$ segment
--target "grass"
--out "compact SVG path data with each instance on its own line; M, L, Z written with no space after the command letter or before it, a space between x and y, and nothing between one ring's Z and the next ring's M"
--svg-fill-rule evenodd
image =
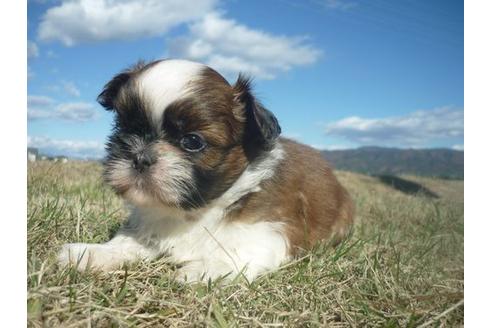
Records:
M78 272L57 267L55 259L58 248L65 242L102 242L107 241L127 214L121 202L101 181L101 166L96 163L68 163L37 162L28 165L28 289L27 298L29 327L116 327L201 326L224 327L236 326L259 327L294 326L366 327L454 327L463 325L464 256L463 251L463 181L443 180L405 176L401 178L417 183L437 194L438 198L403 193L373 177L338 171L337 176L354 197L357 208L357 220L352 237L334 249L321 244L275 273L263 276L249 284L243 281L219 287L217 283L182 285L176 282L174 267L163 260L132 265L112 273Z

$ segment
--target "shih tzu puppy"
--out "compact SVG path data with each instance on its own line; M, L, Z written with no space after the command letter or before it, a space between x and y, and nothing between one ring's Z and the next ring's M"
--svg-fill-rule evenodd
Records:
M251 280L260 274L274 269L324 238L336 242L345 237L353 222L353 204L347 192L336 179L328 164L316 150L279 136L281 129L275 116L261 105L250 90L250 82L241 75L232 87L218 72L202 64L183 60L161 60L146 64L141 63L115 76L104 88L97 101L108 110L115 112L115 125L107 146L107 157L104 164L104 177L109 185L131 205L132 213L113 239L103 244L65 244L57 257L62 265L72 264L81 269L115 270L126 262L153 259L163 255L181 266L177 274L180 280L195 281L242 275Z

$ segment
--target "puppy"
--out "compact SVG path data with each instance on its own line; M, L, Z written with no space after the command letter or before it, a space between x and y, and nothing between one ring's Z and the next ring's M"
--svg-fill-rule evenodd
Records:
M275 116L258 102L252 94L249 81L240 75L233 87L218 73L205 65L183 60L161 60L146 64L141 63L115 76L104 88L97 101L108 110L115 112L115 125L107 146L107 157L104 164L104 176L107 183L132 206L132 213L113 239L103 244L65 244L59 255L59 263L77 265L79 269L91 268L105 270L116 269L126 262L149 260L166 254L172 262L182 265L176 275L182 281L197 281L224 277L230 279L241 273L250 280L265 272L273 270L303 250L323 239L339 242L347 234L353 221L353 204L347 192L336 179L326 161L314 149L280 137L281 129Z

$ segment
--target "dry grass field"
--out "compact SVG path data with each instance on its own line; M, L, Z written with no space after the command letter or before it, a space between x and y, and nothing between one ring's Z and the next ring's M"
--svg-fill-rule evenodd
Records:
M402 176L397 180L424 187L430 192L413 193L402 184L394 185L386 180L345 172L337 172L337 176L349 190L357 205L357 221L352 237L334 249L322 244L275 273L263 276L251 283L240 281L230 285L209 284L183 285L175 281L175 269L162 259L154 262L136 264L112 273L82 272L56 266L55 257L59 246L67 242L102 242L107 240L126 216L121 201L101 182L101 164L84 162L57 163L37 162L28 165L28 285L27 298L29 327L178 327L198 326L229 327L327 326L332 327L454 327L463 325L464 256L463 251L463 181L443 180Z

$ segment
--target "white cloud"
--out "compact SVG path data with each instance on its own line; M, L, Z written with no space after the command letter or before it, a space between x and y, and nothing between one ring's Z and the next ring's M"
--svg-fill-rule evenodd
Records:
M155 36L162 36L172 28L182 24L188 24L189 35L169 39L169 55L173 57L184 57L205 62L225 74L237 74L240 70L258 78L271 79L281 72L287 71L296 66L307 65L316 62L321 55L321 51L306 42L307 38L302 36L292 37L271 34L263 31L250 28L231 19L227 19L215 11L219 0L196 0L192 1L172 0L166 1L144 0L62 0L60 4L47 10L42 19L38 29L38 39L44 41L59 41L68 46L84 42L92 42L112 40L127 40Z
M403 146L418 147L423 146L434 140L439 140L451 138L463 138L464 130L464 113L463 109L447 107L443 107L430 110L423 110L414 112L404 116L373 119L367 119L355 116L347 118L328 124L325 129L326 133L330 135L342 137L352 142L365 145Z
M218 0L196 0L192 1L172 0L165 1L147 0L123 0L119 1L109 0L62 0L59 5L51 8L45 13L39 26L38 33L39 39L45 41L60 41L68 47L80 43L113 40L125 40L162 35L175 26L200 18L207 12L213 9Z
M58 105L56 109L56 114L57 112L59 118L70 121L77 121L81 122L86 121L90 121L96 117L95 107L92 103L78 102L76 103L63 103Z
M312 64L320 57L321 51L306 43L306 37L291 37L275 35L259 30L252 29L233 20L224 18L218 13L213 12L205 15L203 19L190 24L190 36L180 37L169 40L169 53L171 57L183 57L204 62L220 72L226 74L236 74L241 71L263 79L273 79L278 73L287 71L296 66Z
M29 58L38 57L39 55L39 49L37 45L33 41L27 40L27 57Z
M28 107L43 107L53 105L55 102L55 100L49 97L40 95L28 95L27 98L27 103Z
M50 91L51 92L57 93L70 96L73 97L80 97L81 93L80 91L74 82L64 80L56 84L48 85L45 86L45 89ZM58 73L58 69L54 68L52 71L55 73Z
M78 97L80 96L80 92L73 82L66 81L62 81L62 86L65 91L71 96Z
M91 121L97 118L97 112L94 104L85 102L72 102L55 104L56 102L51 98L43 96L28 95L27 102L28 104L27 117L29 121L48 119L57 119L74 122L84 122Z
M27 140L28 142L28 147L34 147L39 149L41 154L56 155L64 155L72 157L93 158L100 158L104 156L104 143L97 141L78 141L70 140L54 139L44 136L28 136Z
M32 121L45 119L56 118L56 117L55 113L46 110L34 108L28 108L27 113L27 117L28 121Z
M28 106L27 114L28 120L36 120L49 118L54 114L46 109L55 105L55 100L49 97L40 95L27 95L27 108Z
M464 145L462 144L455 144L457 145L453 145L452 148L454 150L463 151L464 149Z
M350 149L355 148L347 145L336 145L338 144L330 145L325 145L315 144L310 146L318 150L323 151L342 150Z

